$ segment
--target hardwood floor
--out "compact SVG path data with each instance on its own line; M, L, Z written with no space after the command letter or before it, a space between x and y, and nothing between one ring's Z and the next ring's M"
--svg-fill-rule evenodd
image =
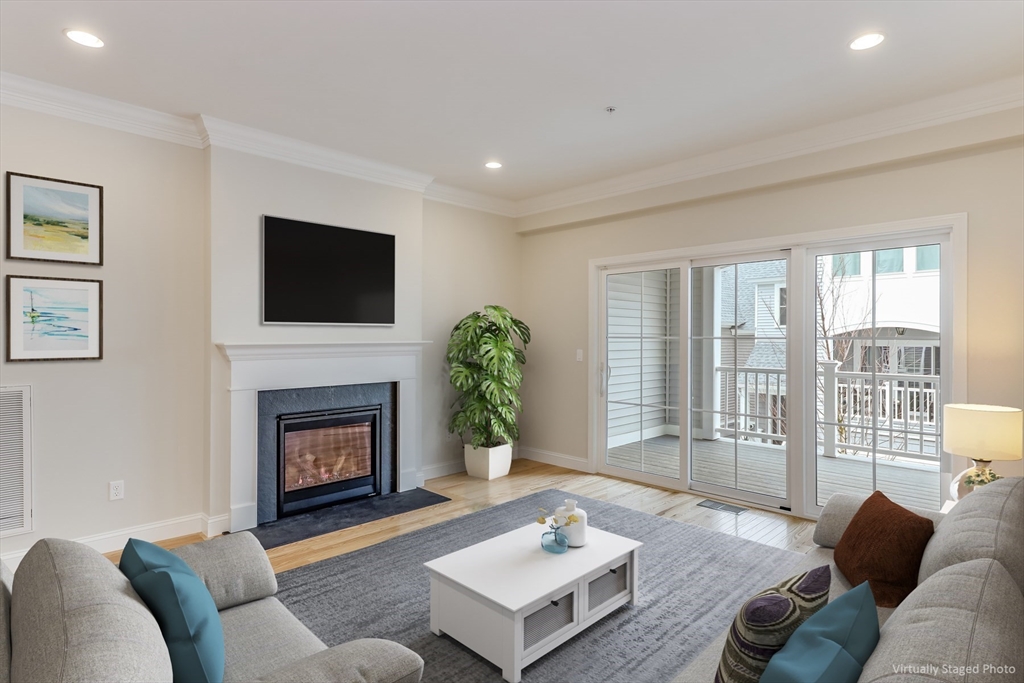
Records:
M207 540L207 537L201 533L196 533L155 542L156 544L167 549L171 549L197 542ZM104 554L104 556L117 564L123 551L116 550Z
M490 481L471 478L462 473L427 481L424 488L451 498L449 502L335 532L267 551L276 573L362 548L414 530L452 519L542 490L555 488L669 518L692 523L729 534L804 553L812 547L813 522L778 513L752 509L737 516L696 506L705 497L675 492L604 476L588 474L527 460L514 460L510 476Z
M782 548L804 553L812 547L813 522L774 512L752 509L737 516L696 506L705 496L676 492L600 475L588 474L527 460L513 460L511 475L492 481L473 479L462 473L427 481L424 488L451 498L448 502L323 535L270 550L268 554L275 572L280 572L360 549L409 532L474 512L542 490L554 488L672 519L691 523L728 534ZM202 539L202 534L196 534L159 543L165 547L175 547ZM108 553L114 561L121 553Z

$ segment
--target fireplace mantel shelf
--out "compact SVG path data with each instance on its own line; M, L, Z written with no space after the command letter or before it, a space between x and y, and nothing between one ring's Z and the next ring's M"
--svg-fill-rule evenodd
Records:
M217 345L230 361L277 360L350 357L355 356L393 355L405 351L419 351L423 346L433 343L430 341L375 341L371 342L300 343L218 343Z

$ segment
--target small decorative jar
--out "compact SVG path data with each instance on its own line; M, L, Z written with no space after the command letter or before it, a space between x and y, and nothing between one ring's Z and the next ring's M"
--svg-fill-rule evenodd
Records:
M577 521L562 528L563 532L567 538L570 547L580 547L584 546L586 542L587 520L587 513L582 509L577 507L577 501L572 499L566 499L564 507L560 507L554 512L557 519L566 519L570 515L574 515Z
M564 553L568 550L569 546L568 540L560 528L543 533L541 539L541 546L545 551L556 554L560 554Z

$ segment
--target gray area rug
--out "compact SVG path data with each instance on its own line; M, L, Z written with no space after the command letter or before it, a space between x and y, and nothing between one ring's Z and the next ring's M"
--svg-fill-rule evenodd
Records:
M551 510L571 496L587 511L590 525L644 542L640 550L639 606L624 606L523 670L523 683L658 683L671 680L731 623L740 605L751 595L796 573L803 555L561 491L547 490L380 543L354 552L280 574L278 598L328 646L367 636L395 640L420 654L425 662L425 683L496 683L502 680L500 670L448 636L436 637L429 631L429 578L422 563L527 524L536 517L538 506Z

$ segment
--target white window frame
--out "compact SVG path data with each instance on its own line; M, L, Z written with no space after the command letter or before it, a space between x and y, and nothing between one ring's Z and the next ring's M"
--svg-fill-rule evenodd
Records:
M822 509L815 504L813 483L814 471L813 444L806 445L808 418L813 425L814 404L803 399L809 382L807 357L813 359L813 343L805 326L813 320L813 260L807 252L815 248L836 252L855 251L858 244L877 244L885 240L905 239L907 244L920 242L922 237L947 236L941 247L942 281L943 401L962 402L967 400L967 278L968 214L958 213L812 232L593 259L589 261L588 451L586 459L579 459L578 468L596 473L603 450L600 415L604 398L600 394L602 378L599 365L603 331L602 293L604 276L610 269L641 270L678 266L685 262L706 258L739 259L749 255L789 248L788 305L789 365L787 389L790 453L787 476L793 515L814 519ZM682 315L685 343L680 343L680 386L689 388L689 315ZM939 484L945 494L951 478L948 454L944 453ZM681 302L689 302L689 265L685 265L681 282ZM689 473L688 446L681 449L681 472ZM664 486L664 479L647 482L629 472L629 479ZM688 403L680 406L680 424L689 424L682 416L690 407ZM688 388L679 395L688 402ZM682 479L683 490L693 490ZM681 445L689 437L681 434Z

